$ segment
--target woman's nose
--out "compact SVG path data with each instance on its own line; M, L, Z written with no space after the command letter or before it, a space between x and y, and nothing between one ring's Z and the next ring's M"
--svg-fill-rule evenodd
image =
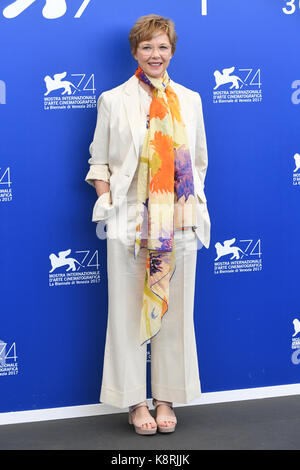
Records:
M154 50L151 55L152 58L154 59L158 59L160 58L160 54L158 50L156 51Z

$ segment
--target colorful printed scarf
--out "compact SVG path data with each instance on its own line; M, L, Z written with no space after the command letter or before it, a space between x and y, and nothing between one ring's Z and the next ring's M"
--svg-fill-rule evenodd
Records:
M160 331L162 318L168 309L169 299L169 283L175 271L175 253L174 230L189 227L195 227L196 221L194 185L190 154L185 126L181 116L179 100L176 94L169 84L170 79L166 70L162 78L158 79L147 76L139 66L135 73L137 78L153 87L153 97L149 112L149 121L139 161L137 196L137 222L134 255L135 259L141 247L148 249L140 328L140 341L141 345L156 335Z

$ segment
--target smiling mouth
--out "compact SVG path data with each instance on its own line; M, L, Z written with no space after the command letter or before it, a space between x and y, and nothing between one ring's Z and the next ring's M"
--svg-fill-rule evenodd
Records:
M162 65L163 64L159 62L155 63L157 62L152 62L154 63L149 63L147 64L153 67L158 67Z

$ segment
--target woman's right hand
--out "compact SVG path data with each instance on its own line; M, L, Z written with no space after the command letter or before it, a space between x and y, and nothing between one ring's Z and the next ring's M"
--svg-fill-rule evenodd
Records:
M110 190L110 186L109 182L108 182L101 180L94 180L95 187L97 194L98 198L104 193L108 192L109 194Z

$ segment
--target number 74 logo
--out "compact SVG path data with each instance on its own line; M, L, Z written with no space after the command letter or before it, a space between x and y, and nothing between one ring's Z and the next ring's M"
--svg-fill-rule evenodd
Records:
M67 4L66 0L44 0L45 4L41 14L47 19L54 19L58 18L62 16L66 13L67 9ZM38 0L16 0L6 7L3 11L3 16L9 19L14 18L20 15L24 11ZM90 2L92 0L83 0L79 8L73 17L80 18L82 14Z
M5 365L7 359L12 359L15 363L17 358L16 348L16 344L14 341L8 350L6 353L6 351L7 343L0 341L0 364Z

